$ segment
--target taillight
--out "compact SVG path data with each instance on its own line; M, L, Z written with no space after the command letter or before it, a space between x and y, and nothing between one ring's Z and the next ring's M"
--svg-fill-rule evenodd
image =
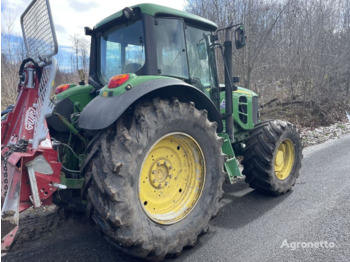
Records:
M108 86L109 89L115 88L123 84L127 81L128 81L129 77L130 77L129 74L120 74L122 75L117 75L110 78Z
M58 86L55 90L55 93L56 95L68 89L70 86L69 84L64 84L66 85L62 85Z

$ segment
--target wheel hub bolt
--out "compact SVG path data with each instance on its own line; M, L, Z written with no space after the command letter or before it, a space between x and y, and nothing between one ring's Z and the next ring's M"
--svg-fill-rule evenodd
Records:
M164 187L168 185L169 183L165 180L170 179L174 176L171 174L169 174L171 169L172 169L171 163L167 160L162 159L154 163L152 167L151 168L150 176L149 180L153 187L159 189Z

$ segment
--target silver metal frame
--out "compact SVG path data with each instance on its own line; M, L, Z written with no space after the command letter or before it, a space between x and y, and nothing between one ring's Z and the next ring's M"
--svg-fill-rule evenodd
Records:
M58 53L58 45L53 21L50 7L49 0L33 0L21 16L21 24L23 36L27 52L27 57L30 57L38 62L42 60L45 64L50 62L50 58ZM46 49L46 45L52 47L47 53L39 53ZM44 31L40 30L40 29L44 29ZM36 29L40 28L39 30Z
M38 149L40 142L46 139L48 133L48 129L44 119L52 114L54 106L50 100L50 98L57 69L57 60L52 57L58 53L58 45L54 26L50 6L49 0L33 0L21 16L21 24L23 36L27 52L27 56L32 58L42 66L42 74L38 90L38 99L34 106L36 110L36 118L33 139L30 140L33 149Z
M33 138L31 142L34 149L37 149L41 141L45 140L48 133L48 129L45 123L45 118L51 116L55 105L51 102L50 98L52 90L57 69L57 61L55 58L51 58L51 65L44 66L42 77L40 83L38 94L38 98L36 106L36 119Z

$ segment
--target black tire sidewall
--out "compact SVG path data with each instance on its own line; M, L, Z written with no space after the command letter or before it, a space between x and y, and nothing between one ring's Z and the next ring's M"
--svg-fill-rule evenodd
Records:
M299 164L300 160L299 155L301 154L301 150L302 148L300 142L299 135L296 131L296 130L291 128L287 128L279 138L277 142L276 143L275 149L273 155L272 164L273 172L272 179L273 177L273 182L278 185L278 188L290 188L295 182L299 174L297 169L301 168ZM279 146L285 139L288 139L292 141L294 148L294 161L293 166L290 172L290 175L284 180L282 180L278 179L275 173L274 165Z
M219 207L219 201L223 194L222 185L224 181L224 156L221 149L223 140L216 134L217 124L209 122L207 110L197 110L192 102L179 102L176 98L168 99L155 98L151 101L145 100L140 102L123 115L114 125L104 131L92 146L86 171L87 182L87 197L91 204L91 216L109 241L123 251L135 256L157 261L162 259L168 254L179 254L185 246L193 246L200 234L207 231L210 219L217 214ZM163 138L172 134L181 134L190 136L199 146L204 157L206 171L204 185L200 196L190 212L179 221L169 225L160 224L152 220L147 214L140 199L139 193L141 170L143 163L151 148Z
M281 120L267 120L256 125L254 129L250 131L250 135L246 142L246 147L243 154L244 158L242 162L244 168L242 173L246 176L245 181L253 188L265 194L274 195L278 195L286 193L291 189L299 175L299 171L301 166L302 152L302 148L299 134L295 125ZM275 160L278 150L279 145L288 138L293 144L295 156L293 165L289 175L285 180L279 180L275 173Z
M171 121L166 121L163 126L148 131L148 142L146 146L141 146L140 150L136 150L143 153L137 155L135 164L136 168L136 172L129 174L132 177L130 185L133 191L131 205L137 215L134 216L135 222L133 223L153 227L166 227L167 234L172 234L175 239L176 235L180 230L192 228L198 225L202 224L202 222L197 220L209 221L212 215L210 210L214 204L216 192L219 186L220 175L218 169L220 166L219 158L214 156L213 153L218 149L210 141L214 137L208 137L208 133L205 126L200 123L194 123L194 121L185 116L181 119L171 119ZM139 193L139 180L141 171L141 167L146 156L149 151L160 138L175 132L178 133L183 133L193 138L198 144L203 152L206 168L206 174L204 187L202 193L195 206L192 210L185 218L178 222L170 225L162 225L157 223L150 219L143 209L142 204L138 197ZM201 231L201 228L197 227L196 231ZM194 232L197 236L200 232Z

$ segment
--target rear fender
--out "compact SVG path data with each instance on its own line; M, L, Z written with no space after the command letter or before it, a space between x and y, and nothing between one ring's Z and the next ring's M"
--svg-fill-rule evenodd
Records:
M164 98L175 97L184 102L193 101L199 110L204 109L208 110L208 117L210 121L214 121L218 123L217 132L221 132L223 128L221 117L219 112L211 100L202 92L198 89L180 80L168 78L162 79L155 79L144 82L117 96L107 97L99 96L95 98L85 107L80 116L79 121L79 127L86 130L95 131L106 128L115 122L124 112L128 108L137 101L146 97L159 97Z

